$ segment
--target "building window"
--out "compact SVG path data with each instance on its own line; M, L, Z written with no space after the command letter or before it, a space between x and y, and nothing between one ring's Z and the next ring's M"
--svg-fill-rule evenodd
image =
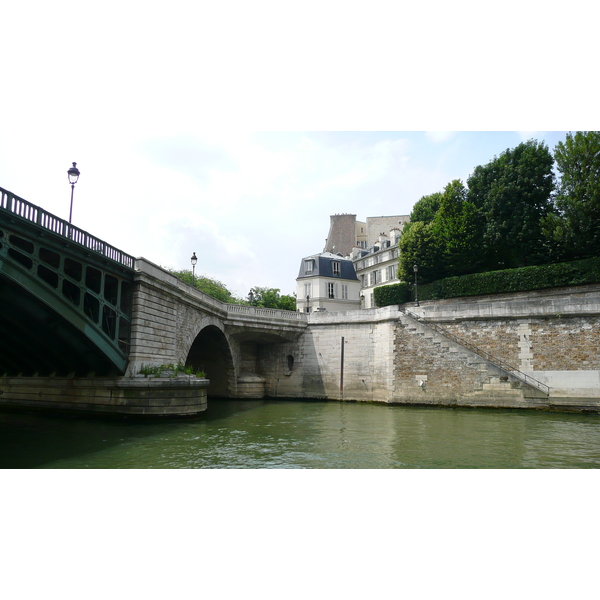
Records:
M304 286L304 298L308 297L306 296L311 296L311 290L312 284L310 283L305 283Z
M332 265L333 267L333 275L335 276L339 276L340 274L341 263L338 261L333 261Z
M381 282L381 271L379 270L375 270L370 273L370 285L372 286L377 284Z
M312 273L314 269L314 260L310 259L311 260L305 260L305 273Z
M387 269L387 281L395 279L395 273L396 269L395 266L388 266Z
M348 298L348 285L346 284L342 284L342 299L347 300Z
M334 299L335 298L334 287L334 283L328 283L328 296L330 299Z

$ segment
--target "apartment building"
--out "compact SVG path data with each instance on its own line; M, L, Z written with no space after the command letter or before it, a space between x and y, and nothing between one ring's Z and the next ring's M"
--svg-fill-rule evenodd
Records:
M342 311L359 309L360 303L360 284L352 260L333 253L323 252L302 259L298 276L296 280L296 300L297 310L301 312Z

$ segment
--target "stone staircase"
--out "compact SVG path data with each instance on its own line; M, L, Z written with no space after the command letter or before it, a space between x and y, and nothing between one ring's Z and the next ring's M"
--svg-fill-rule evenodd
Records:
M516 406L525 404L546 406L550 390L547 386L470 343L459 338L436 323L426 322L417 314L405 309L400 319L407 331L428 341L432 346L441 350L470 368L481 372L481 387L463 395L458 404L500 406Z

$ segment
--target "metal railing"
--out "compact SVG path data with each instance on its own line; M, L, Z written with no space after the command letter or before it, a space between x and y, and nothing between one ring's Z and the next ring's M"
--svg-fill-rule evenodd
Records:
M550 387L502 360L492 355L488 352L457 336L448 330L438 324L428 321L406 308L401 311L408 317L413 319L427 327L434 330L447 338L464 347L493 364L497 367L506 372L511 374L525 383L548 395L550 392Z
M35 205L0 187L0 208L30 222L86 249L101 255L130 269L134 268L134 257L129 255L63 220Z

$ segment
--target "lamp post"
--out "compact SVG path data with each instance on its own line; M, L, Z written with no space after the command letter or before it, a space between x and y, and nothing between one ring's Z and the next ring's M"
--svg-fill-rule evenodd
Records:
M413 267L414 272L415 276L415 305L419 307L418 294L418 286L417 282L418 266L416 263Z
M307 311L305 312L309 313L310 311L310 304L309 306L310 299L310 295L307 295L306 297L307 307L306 305Z
M73 165L68 171L68 178L72 188L71 197L70 210L69 219L69 223L71 223L72 219L73 195L74 193L74 187L75 183L77 183L80 173L76 166L76 161L71 164Z
M195 287L195 267L197 263L197 258L195 252L193 252L193 254L191 258L192 272L192 278L193 284Z

